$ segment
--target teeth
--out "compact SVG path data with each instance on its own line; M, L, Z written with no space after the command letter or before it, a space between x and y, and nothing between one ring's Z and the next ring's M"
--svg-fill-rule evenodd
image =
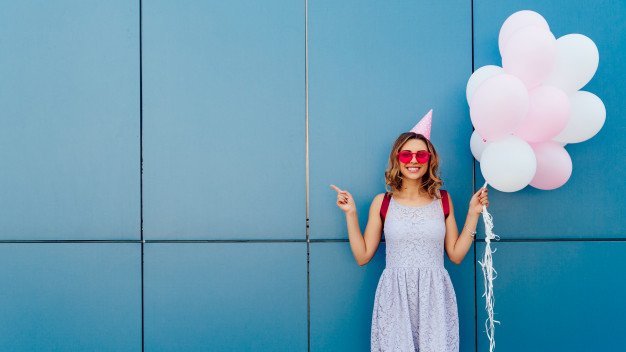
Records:
M420 169L417 167L409 167L408 170L414 172L418 171Z

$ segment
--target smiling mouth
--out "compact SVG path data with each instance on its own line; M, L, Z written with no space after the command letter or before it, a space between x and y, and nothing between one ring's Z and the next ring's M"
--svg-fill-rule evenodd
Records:
M418 166L414 167L407 167L407 170L412 173L417 173L422 168L421 167L416 167Z

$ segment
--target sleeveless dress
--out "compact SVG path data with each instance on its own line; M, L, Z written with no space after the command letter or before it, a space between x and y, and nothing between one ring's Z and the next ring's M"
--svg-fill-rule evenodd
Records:
M444 266L444 250L445 224L441 200L437 199L426 205L420 206L407 206L398 203L391 197L384 225L386 248L386 266L382 273L376 290L372 317L371 336L371 351L389 352L393 351L448 352L459 352L459 327L456 295L449 275Z

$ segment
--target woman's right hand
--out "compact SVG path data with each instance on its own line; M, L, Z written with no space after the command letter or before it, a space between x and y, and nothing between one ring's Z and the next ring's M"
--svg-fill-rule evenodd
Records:
M356 206L353 198L349 192L340 189L333 185L329 186L334 189L337 193L337 206L346 213L352 212L356 212Z

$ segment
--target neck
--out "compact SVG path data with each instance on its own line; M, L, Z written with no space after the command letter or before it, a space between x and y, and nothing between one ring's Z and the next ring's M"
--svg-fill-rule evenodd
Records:
M424 196L428 194L427 190L423 187L420 180L407 179L402 181L401 190L399 193L403 196L409 198L418 198Z

